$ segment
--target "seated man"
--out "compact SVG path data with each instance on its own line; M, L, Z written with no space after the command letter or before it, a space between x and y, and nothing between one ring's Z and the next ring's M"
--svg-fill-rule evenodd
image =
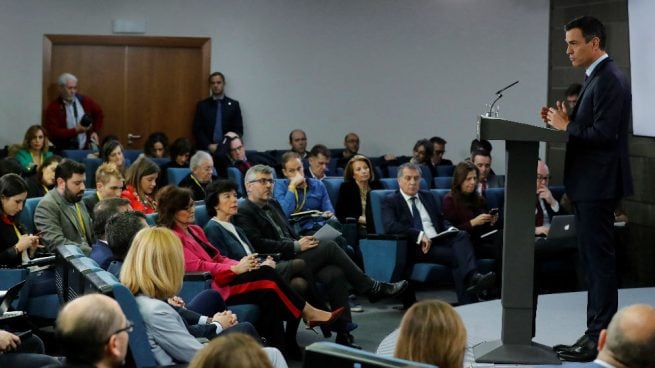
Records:
M537 198L535 215L535 236L547 236L550 228L550 224L553 217L564 212L558 201L553 196L548 186L550 177L549 174L549 169L545 162L541 160L538 160L536 190Z
M350 132L344 138L344 151L342 152L342 156L338 158L337 165L338 168L345 168L349 160L354 156L358 154L360 142L358 135L356 133Z
M491 169L492 159L489 151L483 150L476 150L471 153L471 160L479 170L480 176L477 191L484 197L487 188L503 188L505 184L504 177L495 175Z
M307 139L306 134L303 130L299 129L294 129L289 133L289 137L290 151L296 152L299 156L303 159L307 158L309 152L306 150L307 146Z
M407 163L400 166L398 172L398 181L400 189L388 195L382 203L382 216L385 232L391 234L406 235L409 243L407 256L410 264L418 262L436 262L451 265L458 294L461 303L470 302L474 300L470 294L474 295L493 286L495 282L495 273L480 274L477 270L475 254L469 235L463 231L440 238L436 238L437 234L447 229L450 225L439 212L436 200L430 192L419 190L421 175L420 168L417 164Z
M295 213L313 210L321 211L323 219L315 221L312 217L301 221L298 225L300 234L312 233L325 223L324 219L334 218L334 209L326 189L320 180L304 177L303 163L297 153L289 151L282 156L282 171L287 179L278 179L274 191L274 197L280 205L286 218L290 218Z
M304 175L309 178L313 178L319 180L323 180L327 175L328 170L327 168L331 158L331 152L325 145L321 144L317 144L312 147L309 153L308 161L310 165L304 169Z
M227 178L227 167L237 167L243 176L250 167L259 164L263 164L271 166L277 166L277 162L272 156L265 153L257 152L253 152L247 157L244 143L241 137L234 133L227 133L219 146L214 156L215 166L218 176L222 178Z
M94 219L94 208L97 203L104 199L113 198L119 198L124 185L124 177L114 163L104 163L98 167L95 174L96 180L96 193L82 199L87 209L87 211Z
M104 367L120 367L124 364L128 348L129 334L133 329L133 323L128 321L118 303L109 297L101 294L88 294L74 299L62 308L56 322L56 335L65 356L67 366Z
M96 243L93 245L89 257L93 259L102 269L107 270L109 265L113 259L113 256L111 250L108 246L106 231L106 224L111 217L118 213L126 212L131 210L130 201L123 198L106 198L96 204L94 211L94 232L97 239Z
M433 155L431 159L432 166L444 166L453 165L452 161L448 159L442 158L446 151L445 147L447 143L443 138L436 136L429 139L433 146Z
M189 165L191 172L179 182L178 186L191 189L194 201L200 201L205 199L205 187L215 179L212 174L214 163L211 155L204 151L198 151L191 157Z
M87 256L91 250L90 244L95 242L92 226L92 221L86 207L80 203L83 197L85 188L85 169L84 165L73 160L65 159L55 169L56 186L45 195L36 208L34 218L36 228L42 232L42 238L48 250L54 252L57 246L67 244L78 245Z
M385 298L397 296L403 292L407 286L407 280L391 284L374 280L364 274L337 244L332 241L320 241L311 236L298 237L287 221L285 215L280 206L273 198L273 168L257 164L246 172L245 181L248 198L240 204L235 223L247 234L255 250L260 253L281 253L281 259L287 260L297 258L304 260L308 271L326 286L327 298L333 310L344 306L345 310L342 316L342 321L352 321L348 303L349 288L348 284L361 293L367 294L372 302ZM337 343L353 345L353 338L347 330L337 331Z

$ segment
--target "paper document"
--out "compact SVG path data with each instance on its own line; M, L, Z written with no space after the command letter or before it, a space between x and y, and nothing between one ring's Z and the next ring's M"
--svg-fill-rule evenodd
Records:
M333 240L338 237L342 235L342 233L337 230L329 224L325 224L315 233L313 235L317 240L322 241L328 241Z

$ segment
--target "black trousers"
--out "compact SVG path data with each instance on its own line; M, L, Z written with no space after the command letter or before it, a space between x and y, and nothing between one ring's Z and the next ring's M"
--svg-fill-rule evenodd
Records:
M616 200L600 200L587 202L573 202L574 207L580 259L583 267L588 288L587 313L587 331L584 333L597 342L601 330L607 328L612 316L616 313L618 305L618 286L616 274L616 258L613 227Z

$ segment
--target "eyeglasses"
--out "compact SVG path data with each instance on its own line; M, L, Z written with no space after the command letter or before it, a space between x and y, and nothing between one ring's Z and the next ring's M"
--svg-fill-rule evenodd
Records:
M445 153L445 150L438 150L434 151L435 154L442 155Z
M275 181L274 179L270 178L271 179L265 178L259 178L261 179L257 179L249 181L248 183L258 183L262 185L270 184L273 185Z
M235 152L240 150L243 149L243 145L233 148L230 149L230 152Z
M110 334L108 338L107 337L107 342L111 337L112 336L118 334L122 332L127 332L128 334L134 331L134 324L132 321L128 320L127 321L127 326L123 328L117 330Z
M548 181L550 177L549 176L537 175L537 181Z

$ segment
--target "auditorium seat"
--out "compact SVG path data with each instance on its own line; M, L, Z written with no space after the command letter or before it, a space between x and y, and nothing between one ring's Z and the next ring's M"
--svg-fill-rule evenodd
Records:
M63 150L61 151L62 157L71 159L79 162L83 162L84 159L90 154L94 153L94 151L92 150Z
M326 188L329 197L333 207L337 206L340 188L344 181L342 177L327 177L322 180L323 183Z
M175 185L179 185L180 182L190 173L191 173L191 169L189 168L168 168L167 170L168 184Z
M127 149L123 150L124 158L132 162L136 161L140 155L144 152L142 149Z
M440 177L450 177L453 175L455 167L454 165L443 165L441 166L436 166L437 172L437 176Z
M239 169L235 167L228 167L227 170L227 174L228 178L233 180L237 185L237 193L239 197L244 197L245 195L245 188L244 183L243 176Z
M204 228L205 224L206 225L209 220L208 214L206 208L207 207L203 204L201 205L196 205L194 208L195 220L195 224L199 226Z
M434 185L435 189L450 189L453 179L452 177L448 177L444 176L444 177L439 176L433 178Z
M37 197L33 198L27 198L24 204L23 209L20 213L19 218L19 222L25 227L25 232L29 234L33 234L37 232L34 222L34 218L35 210L42 197Z

